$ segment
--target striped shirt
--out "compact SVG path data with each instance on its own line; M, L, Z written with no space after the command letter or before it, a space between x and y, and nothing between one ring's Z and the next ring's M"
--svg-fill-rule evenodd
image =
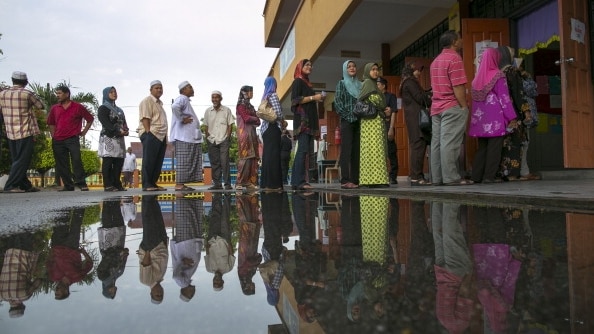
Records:
M277 121L275 121L276 125L281 129L282 129L282 122L281 124L283 117L282 109L277 92L276 94L275 92L270 94L267 98L270 104L275 112L277 117ZM265 120L262 120L262 124L260 128L261 129L261 133L264 133L270 124L271 123Z
M433 92L431 110L431 115L436 115L459 104L454 94L453 87L466 84L467 79L462 58L454 49L445 49L435 58L430 67L431 84Z
M0 92L0 113L2 113L6 127L6 133L9 140L18 140L40 134L40 132L33 107L43 111L44 106L40 98L30 91L20 86L15 86Z

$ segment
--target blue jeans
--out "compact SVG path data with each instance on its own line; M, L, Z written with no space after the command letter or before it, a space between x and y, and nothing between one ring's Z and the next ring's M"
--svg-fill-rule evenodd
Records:
M461 177L457 165L464 136L469 112L467 108L462 108L459 106L455 106L440 113L432 116L431 166L432 183L448 183L458 181Z

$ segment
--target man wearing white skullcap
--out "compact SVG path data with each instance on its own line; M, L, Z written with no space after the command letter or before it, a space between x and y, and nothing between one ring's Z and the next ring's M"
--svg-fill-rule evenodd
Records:
M4 187L4 192L9 193L35 192L40 190L34 187L27 177L27 173L33 156L34 139L40 132L35 114L34 109L44 110L44 106L40 98L31 91L24 88L28 85L27 74L16 70L12 75L13 87L0 92L0 118L4 119L12 163L9 175Z
M235 119L229 108L225 106L221 105L222 95L220 91L216 90L211 93L211 99L213 106L206 109L204 117L204 124L206 127L205 133L208 146L208 153L211 166L213 184L208 190L216 190L223 189L223 181L225 190L232 189L231 184L229 158L230 137Z
M185 183L195 183L203 181L202 160L202 148L201 150L202 136L199 120L192 107L190 98L194 95L194 89L188 81L184 81L178 85L180 96L175 99L172 105L172 121L170 135L170 141L172 141L175 148L176 174L176 191L195 191Z
M157 185L166 151L168 126L167 117L160 98L163 94L163 88L162 84L159 80L155 80L150 83L150 95L141 101L139 108L139 116L140 120L138 129L138 133L143 146L142 175L142 187L144 191L164 191L166 189Z

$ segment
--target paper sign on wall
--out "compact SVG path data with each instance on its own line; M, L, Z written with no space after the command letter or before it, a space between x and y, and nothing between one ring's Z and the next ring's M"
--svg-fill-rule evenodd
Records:
M577 19L571 18L571 33L570 38L580 43L585 44L585 24Z

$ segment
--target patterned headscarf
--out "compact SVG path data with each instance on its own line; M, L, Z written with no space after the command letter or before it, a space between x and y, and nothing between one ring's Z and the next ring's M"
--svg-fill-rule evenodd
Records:
M263 100L267 99L269 95L275 92L276 92L277 87L277 83L275 78L271 76L270 76L265 79L264 85L265 87L264 93L262 97L262 101Z
M356 98L358 98L359 94L361 90L362 84L357 78L356 75L352 77L349 75L348 70L348 64L351 63L355 64L352 60L348 60L343 63L343 77L342 82L343 82L346 89L350 95Z
M241 87L238 98L237 105L243 104L248 105L250 105L250 100L248 97L248 93L254 90L252 86L245 85Z
M302 59L297 65L295 69L294 75L294 79L300 78L301 79L310 87L312 87L312 85L309 80L308 75L303 73L302 70L305 64L311 61L308 59Z

